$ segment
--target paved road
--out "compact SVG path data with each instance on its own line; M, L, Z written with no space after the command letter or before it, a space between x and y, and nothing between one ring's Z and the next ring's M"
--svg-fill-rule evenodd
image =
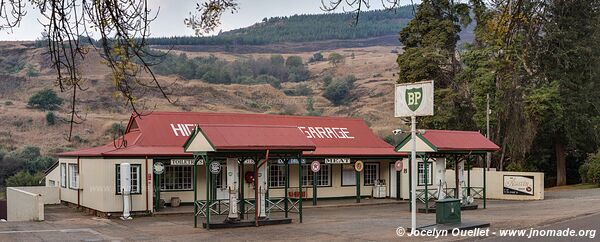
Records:
M526 236L516 237L506 237L492 236L484 240L497 242L521 240L525 239L528 241L536 242L555 241L559 242L582 241L599 241L600 234L600 213L596 213L589 215L579 216L575 218L543 226L535 227L531 229L524 229ZM541 233L543 231L546 233L553 231L564 233L583 233L578 236L529 236L529 234Z
M351 207L337 207L305 209L304 223L300 224L295 220L293 224L205 231L200 228L193 228L192 215L177 215L146 217L138 217L130 221L123 221L116 219L103 219L83 214L65 206L46 207L46 222L14 222L0 223L0 241L104 241L108 240L135 241L310 241L389 241L393 240L412 241L426 241L432 238L398 237L396 233L397 226L408 227L410 223L409 206L405 203ZM490 231L498 231L502 229L557 228L563 229L567 227L589 229L598 229L600 210L600 189L585 189L547 192L545 201L488 201L488 208L462 212L463 220L477 220L491 223ZM469 240L484 239L506 241L520 241L524 239L512 238L467 238L445 237L440 240L450 240L465 239ZM419 225L430 224L435 220L435 214L418 214ZM567 238L563 241L573 241L573 238ZM296 215L292 213L291 218L296 219ZM546 237L537 241L547 241Z

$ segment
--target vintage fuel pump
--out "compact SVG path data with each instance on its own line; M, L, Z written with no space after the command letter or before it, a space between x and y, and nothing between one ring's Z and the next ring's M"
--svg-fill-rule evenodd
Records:
M238 206L239 175L238 168L239 168L238 164L238 160L234 158L228 158L226 162L227 162L227 184L229 203L229 213L226 221L231 222L235 222L239 221Z
M437 199L440 200L445 199L446 195L445 191L446 183L445 176L446 170L446 166L445 162L446 162L445 158L436 158L435 160L436 166L435 167L436 176L433 177L437 178L437 181L436 185L437 187Z

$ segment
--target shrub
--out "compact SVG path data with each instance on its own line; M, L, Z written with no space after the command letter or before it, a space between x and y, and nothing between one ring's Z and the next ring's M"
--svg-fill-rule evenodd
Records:
M105 134L109 135L112 137L117 137L124 133L125 129L121 123L114 123L106 130Z
M6 106L10 106L13 105L13 102L9 101L5 101L4 103Z
M63 99L59 97L53 90L49 89L43 89L30 97L28 101L28 106L39 109L44 110L53 110L58 109L62 105Z
M294 89L284 91L285 94L291 96L308 96L313 94L312 90L308 85L304 84L300 84L300 85L295 86Z
M314 53L312 57L309 60L309 62L316 62L323 61L324 59L324 57L321 52L316 52L318 53Z
M52 126L50 125L54 125L56 121L56 117L54 113L50 111L46 113L46 119L47 125Z
M307 114L305 115L310 116L320 116L322 115L324 110L322 108L317 110L317 109L314 108L314 100L312 97L308 97L307 100L306 106Z
M35 186L44 185L45 182L44 179L45 176L43 172L38 172L33 174L26 171L19 171L14 175L6 179L6 186L12 187L19 186Z
M354 86L354 83L356 80L355 76L350 75L343 78L335 79L326 87L323 96L335 105L340 105L346 103L350 99L349 95Z
M332 66L337 66L345 62L345 57L340 54L333 52L328 56L329 62Z
M39 72L33 65L29 64L28 63L27 68L26 75L29 77L35 77L39 76L40 73Z
M596 153L591 155L590 155L584 164L580 166L579 171L583 182L596 184L600 187L600 151Z

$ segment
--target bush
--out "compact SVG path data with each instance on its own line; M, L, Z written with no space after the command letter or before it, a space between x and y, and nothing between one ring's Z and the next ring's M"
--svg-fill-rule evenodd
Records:
M318 109L317 111L314 107L314 100L312 97L308 97L307 99L306 108L307 112L306 115L309 116L320 116L322 115L324 110L322 109Z
M308 96L313 94L312 89L305 84L302 84L295 86L295 88L290 90L286 90L283 92L287 95L292 96Z
M345 62L345 57L340 54L334 52L330 54L328 58L329 59L329 63L333 66L337 66Z
M53 90L49 89L43 89L30 97L28 101L28 106L34 108L45 110L55 110L59 108L63 103L63 99L59 97Z
M50 125L54 125L56 121L56 117L54 113L50 111L46 113L46 119L47 125L52 126Z
M27 66L27 70L26 75L29 77L36 77L40 75L39 71L36 69L35 68L33 65L29 64Z
M105 134L110 136L113 137L117 137L124 133L125 129L121 123L114 123L106 130Z
M324 57L321 52L316 52L318 53L314 53L312 57L309 60L309 62L316 62L323 61L324 59Z
M590 155L584 164L580 166L579 171L582 178L582 182L589 183L598 184L596 185L600 186L600 151L596 153L591 155Z
M335 79L326 87L323 96L335 105L340 105L345 103L350 100L349 95L354 86L356 79L352 74L343 78Z
M44 177L45 177L44 173L42 172L38 172L33 174L25 171L19 171L14 175L6 179L6 186L8 187L25 186L35 186L44 185L45 181Z
M13 105L13 102L9 101L5 101L4 103L6 106L10 106Z

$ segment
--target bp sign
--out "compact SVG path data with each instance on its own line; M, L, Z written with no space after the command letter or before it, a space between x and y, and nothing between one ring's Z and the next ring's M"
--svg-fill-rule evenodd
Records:
M427 116L433 115L434 90L433 85L433 81L424 81L426 82L396 84L395 91L395 117Z

